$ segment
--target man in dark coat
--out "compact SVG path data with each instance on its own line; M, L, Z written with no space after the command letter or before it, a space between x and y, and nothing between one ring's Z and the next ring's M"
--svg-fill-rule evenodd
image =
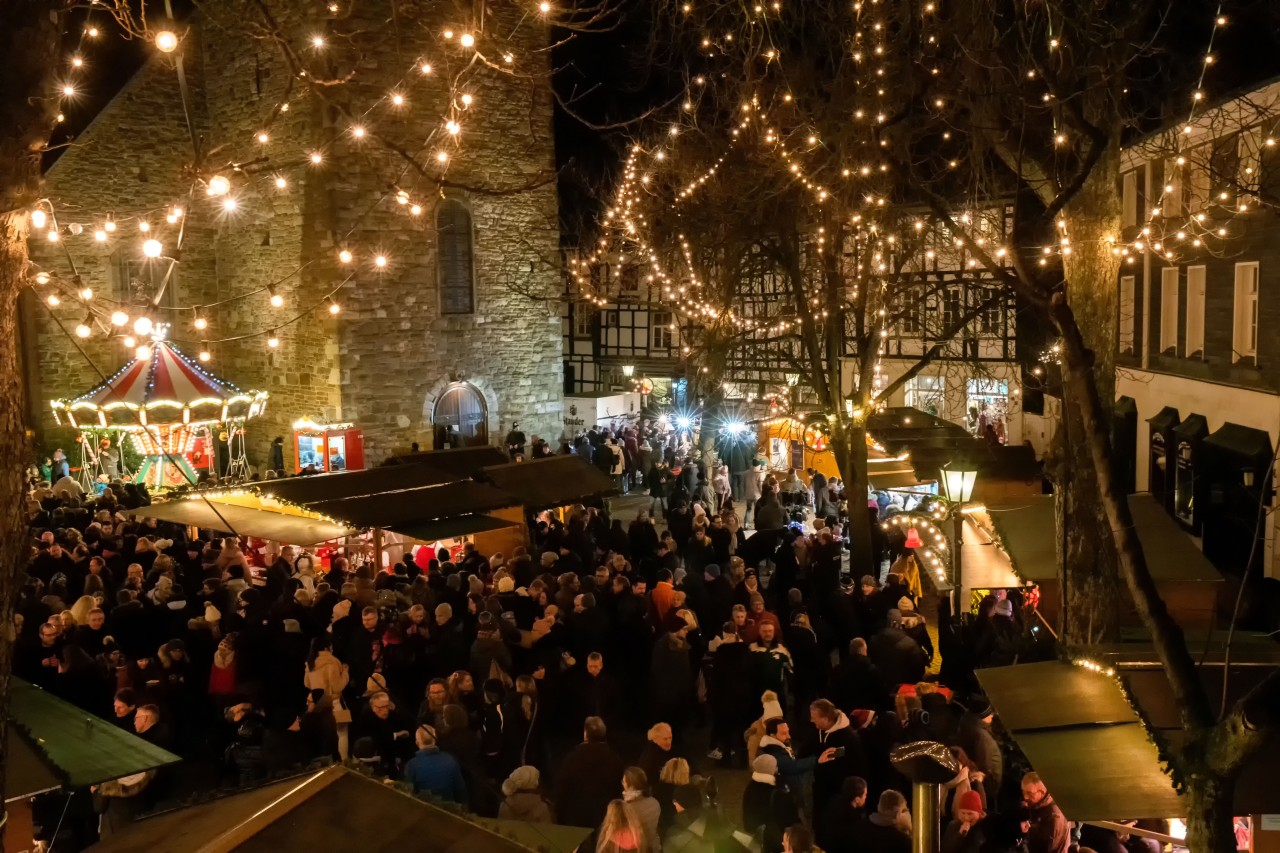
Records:
M818 844L825 853L856 853L856 830L865 818L865 804L867 796L867 781L861 777L852 776L844 779L839 793L825 805L815 803L814 835Z
M856 636L850 643L848 657L833 670L826 694L837 707L847 712L861 709L882 711L890 709L889 690L882 675L867 656L868 650L866 640Z
M860 738L852 726L846 714L826 699L819 699L810 704L810 721L816 730L817 738L815 752L821 753L830 748L835 748L836 754L830 761L818 764L814 769L813 792L813 803L816 814L821 814L828 804L838 795L846 778L852 776L867 778L869 768Z
M742 807L745 830L760 839L763 853L781 853L783 849L783 836L787 828L801 821L795 795L783 783L777 776L778 765L775 756L761 753L753 762L751 780L744 792Z
M898 821L907 808L906 801L902 794L894 790L886 790L880 796L876 812L863 820L855 830L855 849L861 851L876 851L876 853L910 853L912 846L911 836L898 828Z
M568 754L557 773L554 796L558 824L594 828L602 822L610 801L621 796L621 780L626 765L606 740L606 729L604 721L598 717L588 717L584 724L584 740Z
M868 644L868 656L883 675L892 690L901 684L914 684L922 680L927 668L927 656L916 642L899 627L901 620L899 610L889 610L887 626L871 638Z

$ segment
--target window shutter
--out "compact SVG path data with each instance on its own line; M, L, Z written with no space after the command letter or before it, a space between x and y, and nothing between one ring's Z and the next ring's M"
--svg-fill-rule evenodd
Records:
M438 273L440 292L440 309L442 314L468 314L474 311L474 277L472 243L472 222L470 213L464 204L456 200L448 199L440 204L437 215Z

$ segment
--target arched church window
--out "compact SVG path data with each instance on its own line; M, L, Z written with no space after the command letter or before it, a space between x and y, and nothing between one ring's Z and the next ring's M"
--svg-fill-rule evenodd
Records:
M440 292L440 314L468 314L474 312L474 270L472 220L471 212L464 203L456 199L446 199L439 204L436 215L438 258L438 276Z

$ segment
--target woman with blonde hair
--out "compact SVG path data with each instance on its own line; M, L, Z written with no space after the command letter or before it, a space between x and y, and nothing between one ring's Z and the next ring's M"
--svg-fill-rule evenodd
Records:
M683 827L696 818L701 810L702 802L701 791L693 781L687 759L677 757L669 760L662 766L658 781L653 784L653 797L658 800L661 810L659 829L661 836L665 838L672 826L678 824Z
M83 595L77 599L68 612L70 613L76 626L87 624L89 612L94 609L97 605L96 601L92 595Z
M622 800L616 799L609 802L604 819L597 830L597 837L594 849L595 853L654 853L656 848L653 840L647 837L639 819L633 808Z

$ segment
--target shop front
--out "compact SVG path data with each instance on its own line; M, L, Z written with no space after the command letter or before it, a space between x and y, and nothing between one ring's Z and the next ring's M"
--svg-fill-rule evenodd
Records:
M350 423L321 424L305 419L293 423L297 467L299 471L310 469L315 472L336 472L346 470L359 470L365 468L363 431Z

